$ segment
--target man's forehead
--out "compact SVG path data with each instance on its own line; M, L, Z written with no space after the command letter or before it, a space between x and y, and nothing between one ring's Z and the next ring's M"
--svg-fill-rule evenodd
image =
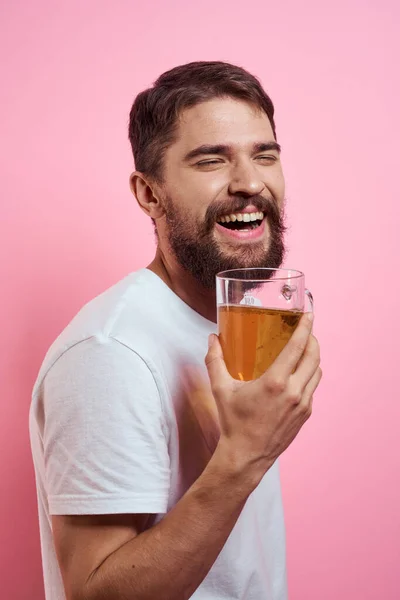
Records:
M256 106L244 101L230 98L219 98L197 104L183 111L179 117L177 131L177 142L186 145L205 143L244 143L248 138L248 143L254 143L256 137L261 138L274 139L272 128L266 113Z

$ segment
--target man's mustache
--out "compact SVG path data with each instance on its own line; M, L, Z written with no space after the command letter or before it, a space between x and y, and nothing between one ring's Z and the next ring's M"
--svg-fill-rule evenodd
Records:
M219 217L243 211L249 206L254 206L257 211L263 212L271 227L278 233L282 234L286 231L283 216L275 200L271 197L265 197L258 195L249 197L242 197L238 196L222 201L216 202L209 206L206 212L204 224L204 229L205 233L211 232L214 226L216 221Z

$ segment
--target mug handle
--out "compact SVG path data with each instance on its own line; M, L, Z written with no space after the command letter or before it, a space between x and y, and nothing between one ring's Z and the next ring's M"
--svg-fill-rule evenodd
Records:
M313 312L314 314L314 301L312 293L307 289L305 289L305 293L307 297L310 304L312 314Z

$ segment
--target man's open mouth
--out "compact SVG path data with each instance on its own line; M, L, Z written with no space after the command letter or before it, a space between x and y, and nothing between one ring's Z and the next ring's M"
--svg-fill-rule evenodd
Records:
M227 215L217 218L217 223L228 229L242 231L247 231L258 228L261 224L264 218L263 212L254 212L250 213L235 213Z

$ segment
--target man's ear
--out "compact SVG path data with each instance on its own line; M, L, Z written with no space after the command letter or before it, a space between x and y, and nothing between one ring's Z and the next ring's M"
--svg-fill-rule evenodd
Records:
M130 188L140 207L145 213L148 216L155 220L163 216L164 214L164 209L161 201L160 200L160 194L157 186L141 173L135 170L130 177Z

